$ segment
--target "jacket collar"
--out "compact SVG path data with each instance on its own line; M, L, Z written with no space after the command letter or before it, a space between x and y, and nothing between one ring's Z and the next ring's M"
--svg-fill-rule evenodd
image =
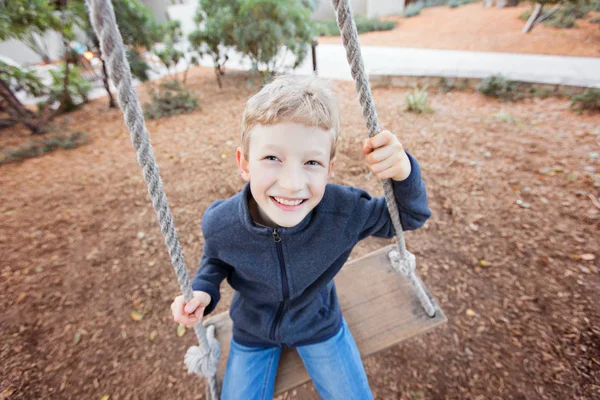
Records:
M242 189L239 204L239 213L242 224L247 230L254 234L262 236L267 235L271 236L274 228L265 227L254 222L251 216L249 208L249 198L251 195L250 184L248 181ZM312 219L314 212L314 208L300 223L295 226L287 228L281 227L277 228L278 234L291 234L303 231L308 227Z

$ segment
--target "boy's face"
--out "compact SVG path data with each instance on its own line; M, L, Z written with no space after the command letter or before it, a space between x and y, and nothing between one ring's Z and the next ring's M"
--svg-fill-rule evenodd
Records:
M300 124L287 122L268 126L258 125L252 128L247 161L240 147L237 151L237 160L243 180L249 181L252 195L258 206L258 215L253 215L257 222L272 227L292 227L300 223L309 212L321 201L334 164L330 157L334 136L333 131L327 131L317 127L310 127Z

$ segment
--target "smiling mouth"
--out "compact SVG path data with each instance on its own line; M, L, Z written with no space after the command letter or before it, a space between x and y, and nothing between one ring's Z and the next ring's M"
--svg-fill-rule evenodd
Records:
M307 199L287 199L280 197L269 196L277 205L288 207L296 207L304 203Z

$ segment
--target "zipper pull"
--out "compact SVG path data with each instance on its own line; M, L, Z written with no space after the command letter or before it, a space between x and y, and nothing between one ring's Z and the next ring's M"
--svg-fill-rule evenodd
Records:
M274 241L277 243L281 241L281 239L276 229L275 230L274 228L272 233Z

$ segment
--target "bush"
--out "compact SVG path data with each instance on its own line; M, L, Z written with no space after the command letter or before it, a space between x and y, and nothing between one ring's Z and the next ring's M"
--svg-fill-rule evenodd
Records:
M359 34L376 31L385 31L394 29L396 26L396 22L392 21L382 21L376 18L369 18L359 15L355 16L356 27ZM336 20L328 21L317 23L316 29L319 36L335 36L340 34Z
M424 4L424 8L427 8L441 6L446 5L447 0L425 0Z
M138 51L130 49L126 49L126 54L130 67L131 72L133 76L140 80L141 82L145 82L149 80L148 72L150 69L150 67L143 57L139 53Z
M597 0L589 2L584 0L580 0L575 3L566 3L562 5L560 9L547 19L542 22L545 26L549 26L557 28L573 28L577 26L575 22L576 19L582 19L586 17L590 11L600 11L600 1ZM531 11L527 11L520 15L520 19L527 20L531 15Z
M146 118L151 119L159 118L166 116L190 112L198 108L198 99L192 91L182 87L180 83L176 80L168 80L160 83L159 87L151 92L152 101L144 105L144 113Z
M448 7L453 8L459 7L459 6L472 3L475 0L448 0L447 3Z
M428 103L428 99L427 86L421 88L415 87L412 92L407 93L406 100L406 110L418 113L418 114L432 111Z
M74 65L69 65L69 72L67 90L64 94L64 81L66 65L64 62L58 70L49 70L52 77L52 84L49 92L49 96L47 104L52 104L55 102L61 102L65 95L65 102L62 104L64 111L68 112L74 110L80 105L88 100L87 96L93 87L90 82L81 76L80 69Z
M424 3L421 1L416 1L418 2L407 4L409 5L405 7L404 13L404 18L409 18L417 15L421 13L420 12L424 7Z
M87 143L87 134L84 132L75 132L68 136L60 135L55 137L32 141L22 147L15 149L10 149L3 152L3 156L0 160L0 164L15 162L45 154L53 151L59 148L68 149L75 148Z
M477 90L481 93L487 96L494 97L507 101L515 101L521 97L518 91L518 87L517 83L506 79L502 75L497 75L486 78L477 86Z
M571 107L576 111L580 112L584 110L591 110L600 111L600 89L594 88L587 88L583 93L571 96Z

